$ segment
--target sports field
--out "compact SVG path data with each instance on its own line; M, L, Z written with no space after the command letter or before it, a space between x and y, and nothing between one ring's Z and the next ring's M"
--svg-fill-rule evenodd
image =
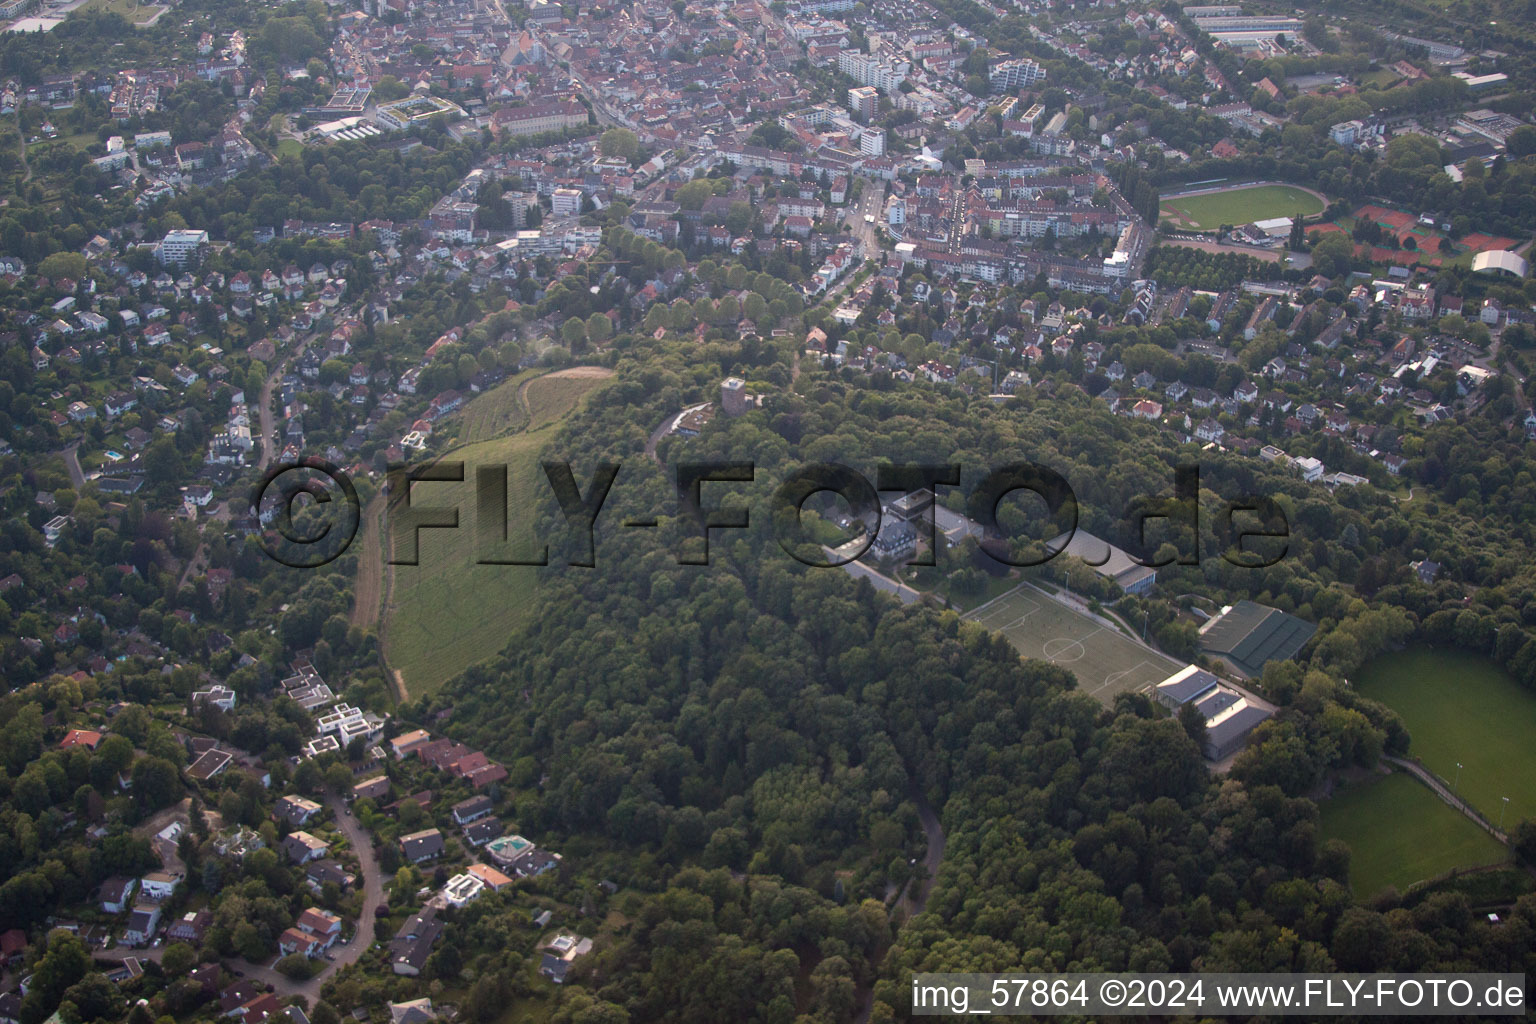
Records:
M1529 738L1536 734L1536 699L1488 659L1462 652L1420 647L1381 656L1365 666L1351 682L1362 695L1378 700L1399 712L1411 736L1409 754L1456 789L1493 824L1499 824L1503 797L1509 797L1505 826L1536 815L1536 756Z
M1222 189L1191 195L1163 199L1159 217L1171 220L1176 228L1211 231L1226 225L1237 226L1274 218L1318 215L1325 209L1325 203L1315 192L1287 185L1269 184Z
M1075 611L1027 585L1011 591L963 616L1005 636L1023 657L1047 661L1074 672L1081 690L1109 706L1118 693L1141 690L1154 685L1181 668L1180 664L1139 644L1121 631Z
M1354 785L1319 804L1322 836L1344 840L1352 849L1350 883L1357 897L1368 898L1389 884L1402 890L1414 883L1438 877L1456 868L1468 868L1504 862L1508 851L1490 835L1406 773L1399 772Z

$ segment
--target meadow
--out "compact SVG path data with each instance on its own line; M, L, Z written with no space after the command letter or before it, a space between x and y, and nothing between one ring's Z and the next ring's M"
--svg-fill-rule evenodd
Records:
M538 375L538 371L526 371L472 398L455 417L462 426L458 439L464 443L475 443L500 437L522 429L527 425L528 413L523 398L523 386Z
M1510 798L1505 824L1536 816L1536 761L1527 738L1536 734L1536 699L1490 660L1465 652L1420 647L1390 653L1367 665L1351 683L1362 693L1398 712L1413 738L1408 753L1456 788L1456 793L1498 825L1504 796Z
M1468 818L1439 799L1428 788L1405 773L1399 772L1355 784L1319 804L1322 837L1342 839L1352 849L1350 883L1357 897L1368 898L1389 884L1403 890L1414 883L1438 877L1454 870L1500 863L1507 859L1507 849Z
M1536 757L1528 738L1536 733L1536 698L1488 659L1464 652L1417 647L1383 656L1368 664L1351 683L1363 694L1392 707L1403 719L1411 736L1410 754L1448 783L1495 825L1500 821L1503 797L1509 797L1505 825L1536 816Z
M531 533L538 502L549 490L538 458L554 427L579 408L583 399L610 374L603 369L580 367L541 376L516 378L478 397L465 408L460 429L475 438L499 424L516 431L503 436L475 440L445 452L443 458L465 463L463 483L419 483L413 489L412 502L426 506L455 506L459 511L458 529L422 530L419 535L417 565L393 565L384 633L386 662L401 674L406 690L413 698L433 691L467 668L500 652L534 612L538 592L537 568L525 565L481 564L482 557L528 559L544 547ZM485 552L477 543L476 466L507 466L507 540L498 552Z

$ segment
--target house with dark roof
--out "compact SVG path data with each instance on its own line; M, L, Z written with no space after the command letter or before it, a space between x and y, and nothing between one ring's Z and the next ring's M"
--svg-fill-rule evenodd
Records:
M284 838L281 844L291 863L296 864L304 864L324 857L329 848L329 844L306 831L297 831Z
M295 827L303 826L323 809L321 804L303 797L294 795L281 797L277 802L274 812L274 818Z
M476 821L463 829L464 838L472 847L480 847L503 835L503 827L500 819L493 815Z
M196 911L188 911L167 929L168 940L186 942L194 946L200 945L205 934L213 919L212 912L205 908Z
M412 977L419 976L433 947L443 932L443 923L438 920L436 908L429 905L410 917L403 923L390 943L389 957L393 973Z
M200 782L211 780L228 767L234 757L231 753L213 748L203 753L186 770L187 777Z
M219 996L219 1009L222 1016L239 1016L242 1007L261 996L264 990L261 984L253 980L238 980L222 990Z
M121 913L131 905L131 899L137 883L136 879L114 876L103 881L98 889L97 898L103 912L110 914Z
M431 998L423 997L408 1002L390 1003L388 1007L392 1024L426 1024L437 1019L437 1015L433 1008Z
M570 968L576 960L590 952L593 944L591 939L569 933L559 933L544 943L539 971L556 984L563 984Z
M411 864L420 864L442 855L445 849L444 838L438 829L434 828L420 831L401 837L399 841L403 857Z
M390 794L391 784L387 775L380 775L355 784L352 789L352 796L354 800L367 798L377 800Z
M508 870L517 878L532 878L543 874L558 867L562 859L559 854L536 847L528 849L507 864Z
M141 946L147 944L158 927L161 916L161 907L157 904L141 904L134 907L130 914L128 923L123 932L122 941L129 946Z
M508 773L502 765L496 762L485 762L464 771L462 776L476 789L482 789L507 778Z
M319 893L325 883L335 883L342 892L348 891L356 881L356 876L347 871L335 860L327 858L308 863L305 870L307 882L312 891Z
M221 969L218 964L206 963L198 966L188 973L187 977L198 985L202 994L207 997L216 997L218 993L218 983L220 979Z
M257 996L228 1015L235 1018L238 1024L264 1024L268 1019L284 1015L284 1008L275 995L269 993Z
M471 754L470 748L443 737L423 745L415 751L420 759L434 768L447 770Z
M455 821L460 825L466 825L490 814L494 805L490 798L484 795L477 795L455 804L452 813Z

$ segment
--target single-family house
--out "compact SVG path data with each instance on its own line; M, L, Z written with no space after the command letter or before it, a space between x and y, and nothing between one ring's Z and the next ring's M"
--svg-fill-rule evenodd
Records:
M402 854L407 862L414 864L420 864L442 855L445 849L444 838L438 829L432 828L409 834L399 840Z

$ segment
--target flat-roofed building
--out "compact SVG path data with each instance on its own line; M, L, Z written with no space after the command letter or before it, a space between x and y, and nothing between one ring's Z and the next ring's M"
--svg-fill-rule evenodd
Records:
M1199 641L1202 651L1221 659L1246 676L1258 677L1268 661L1294 659L1316 632L1316 625L1280 610L1244 600L1225 609L1201 628Z
M443 898L450 906L459 907L471 902L482 894L486 888L485 882L475 875L464 873L455 876L448 880L443 890Z
M159 262L167 266L183 267L196 266L200 263L209 243L209 235L206 230L174 229L166 234L157 248L156 253Z
M1240 698L1221 710L1213 717L1207 720L1202 749L1205 756L1212 761L1220 761L1236 753L1245 746L1252 731L1271 717L1271 712Z
M1190 664L1157 684L1154 691L1157 702L1170 709L1176 709L1193 700L1201 700L1219 685L1219 679L1213 674L1194 665Z
M1156 685L1153 692L1158 703L1176 713L1184 707L1193 707L1205 722L1201 744L1203 756L1213 761L1221 761L1242 749L1254 728L1271 717L1272 711L1260 705L1243 693L1223 683L1213 674L1191 663Z
M1047 544L1048 550L1079 558L1102 576L1112 581L1127 593L1144 594L1150 591L1156 579L1156 569L1137 562L1125 551L1094 535L1080 529L1071 534L1062 533Z

